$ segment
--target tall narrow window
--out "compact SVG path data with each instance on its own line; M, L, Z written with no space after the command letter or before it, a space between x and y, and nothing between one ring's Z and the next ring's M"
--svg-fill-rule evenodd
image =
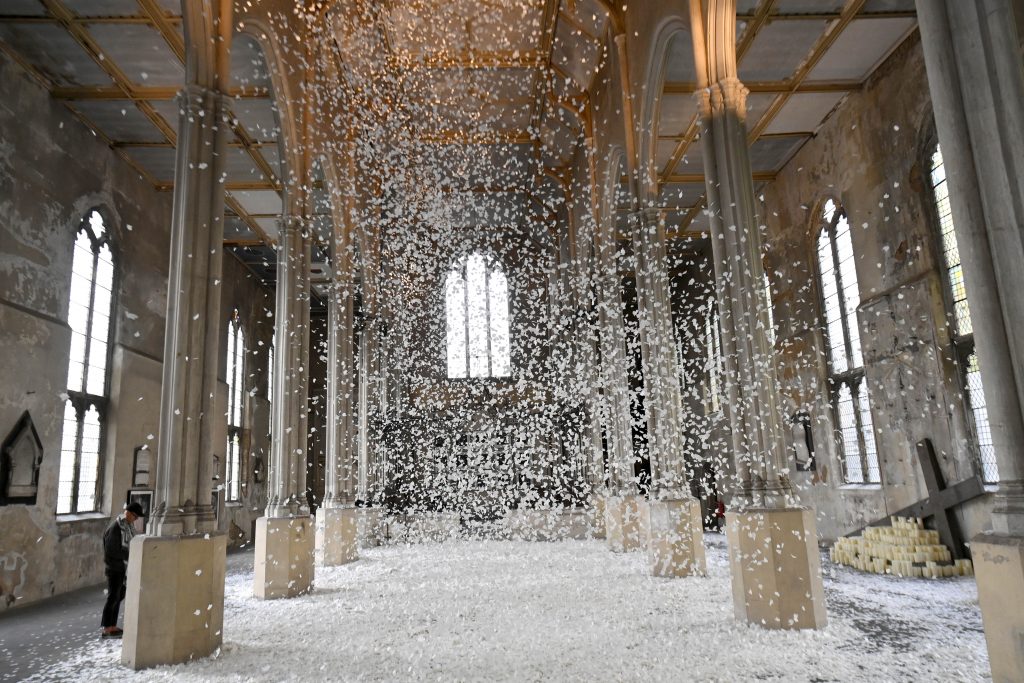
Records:
M447 326L447 365L449 378L464 378L507 377L511 372L508 295L508 285L505 275L497 263L488 264L480 253L474 253L454 266L447 276L445 287Z
M72 332L68 371L68 399L65 407L58 488L57 513L64 514L96 511L99 503L98 488L103 425L107 404L107 366L112 307L112 294L114 270L108 234L101 215L96 211L90 211L77 232L73 257L68 320Z
M953 340L957 363L961 370L961 382L972 415L983 480L989 483L998 482L999 478L992 441L975 343L963 272L950 205L944 163L940 148L937 144L931 157L930 179L941 241L941 250L945 268L947 291L952 308L951 324Z
M767 271L763 271L763 285L764 297L768 321L768 327L766 334L770 345L774 346L776 339L775 323L774 319L772 291Z
M224 490L225 501L237 502L240 498L241 462L241 438L242 434L244 359L245 354L244 337L240 322L239 315L236 309L229 322L226 373L226 379L228 387L228 426L226 450L226 472Z
M714 302L709 300L708 305L708 313L705 318L705 343L707 356L706 360L707 394L705 402L706 408L710 413L718 413L721 409L722 387L722 361L720 323L717 307Z
M841 446L846 482L851 483L880 482L880 471L864 371L857 312L860 300L850 229L845 211L829 199L822 210L822 224L817 243L821 289L826 327L826 341L828 349L829 381L839 440Z

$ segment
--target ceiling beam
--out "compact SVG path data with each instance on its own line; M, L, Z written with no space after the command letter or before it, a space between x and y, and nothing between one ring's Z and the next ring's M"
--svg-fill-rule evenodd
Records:
M859 90L863 88L864 83L860 81L813 81L803 82L795 86L790 79L781 81L759 81L743 82L751 93L817 93L846 92ZM667 94L694 94L698 89L697 84L692 82L665 81L662 91Z
M181 89L181 86L145 87L130 85L127 91L122 87L114 86L55 87L51 89L51 95L57 100L139 100L158 101L173 100ZM266 88L233 88L228 91L228 96L235 99L256 98L270 98L270 91Z
M161 6L154 0L137 0L144 15L150 19L153 25L160 33L170 48L181 62L185 63L185 49L184 40Z

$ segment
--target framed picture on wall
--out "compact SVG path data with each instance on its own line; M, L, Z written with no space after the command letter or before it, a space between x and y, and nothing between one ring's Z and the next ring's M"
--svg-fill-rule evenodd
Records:
M152 452L147 445L141 445L134 448L133 463L133 471L132 484L133 488L140 488L149 487L151 483Z
M148 519L151 513L154 493L149 489L128 489L126 505L134 502L139 503L143 510L143 518Z

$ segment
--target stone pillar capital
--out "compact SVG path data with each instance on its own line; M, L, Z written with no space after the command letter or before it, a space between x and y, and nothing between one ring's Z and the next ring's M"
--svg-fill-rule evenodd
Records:
M700 116L705 119L730 111L734 111L745 121L746 99L750 91L737 77L728 77L710 85L706 88L699 90L694 94L697 99Z

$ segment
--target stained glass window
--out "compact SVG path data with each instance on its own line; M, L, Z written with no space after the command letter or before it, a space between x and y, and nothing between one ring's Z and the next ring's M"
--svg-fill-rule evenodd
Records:
M946 174L940 147L937 144L930 160L930 181L940 237L940 244L946 277L947 292L952 309L950 323L952 329L957 360L961 370L962 389L965 393L973 422L975 438L983 480L990 483L998 482L999 478L985 401L964 277L950 204Z

